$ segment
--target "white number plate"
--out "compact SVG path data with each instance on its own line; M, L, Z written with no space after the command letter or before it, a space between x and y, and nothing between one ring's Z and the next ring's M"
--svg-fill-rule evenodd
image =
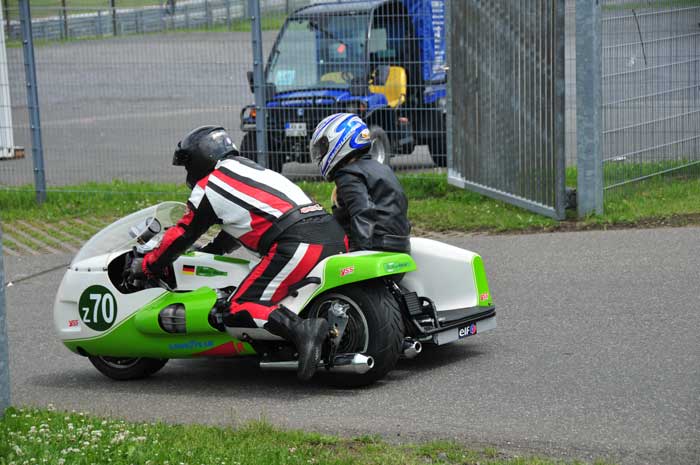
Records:
M306 123L302 122L303 123L291 123L287 122L289 123L285 123L285 136L290 137L306 137L307 133Z

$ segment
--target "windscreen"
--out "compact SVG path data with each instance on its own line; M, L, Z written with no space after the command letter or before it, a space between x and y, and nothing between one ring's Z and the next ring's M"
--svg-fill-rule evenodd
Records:
M165 202L160 204L143 209L118 220L98 232L87 242L83 246L71 262L71 266L90 258L132 248L137 244L136 239L132 238L128 231L134 226L142 223L149 218L155 218L161 223L162 231L172 226L184 215L186 207L182 202Z
M348 88L353 78L362 78L366 73L366 42L369 23L369 17L365 14L336 16L321 16L309 18L293 18L288 21L272 55L266 81L274 84L278 92L324 88Z

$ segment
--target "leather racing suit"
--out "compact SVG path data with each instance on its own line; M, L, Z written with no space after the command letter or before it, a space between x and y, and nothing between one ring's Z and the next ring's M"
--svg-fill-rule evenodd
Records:
M332 217L316 204L296 185L280 174L263 168L247 159L240 157L230 157L218 163L215 170L195 184L188 201L188 210L175 226L167 230L159 246L144 257L143 270L148 276L161 275L170 264L214 224L221 224L223 231L203 250L216 253L230 252L240 244L263 258L240 284L232 297L229 317L224 319L228 326L262 327L278 302L288 294L290 286L302 280L320 261L329 256L347 251L347 240L342 229Z
M338 169L334 175L337 191L337 205L333 209L334 216L343 227L348 236L351 250L364 249L410 252L410 234L411 226L407 218L408 203L403 189L391 168L372 159L370 155L366 154L354 161Z

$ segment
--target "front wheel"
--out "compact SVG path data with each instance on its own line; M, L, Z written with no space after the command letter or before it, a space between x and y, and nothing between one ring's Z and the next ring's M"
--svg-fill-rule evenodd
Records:
M380 127L375 125L370 127L370 137L372 142L372 146L370 150L370 153L373 159L380 163L388 166L390 165L391 151L391 143L385 131Z
M331 384L342 387L358 387L371 384L380 379L393 369L399 359L404 333L402 317L396 300L381 281L374 281L332 290L322 295L314 301L309 310L308 317L326 318L332 305L339 303L344 307L348 316L348 322L336 353L360 353L374 358L374 367L364 374L336 373L329 374ZM321 368L318 373L324 373Z
M122 381L145 378L152 375L164 367L169 359L139 358L118 357L96 356L90 356L89 359L96 369L106 376L115 380Z

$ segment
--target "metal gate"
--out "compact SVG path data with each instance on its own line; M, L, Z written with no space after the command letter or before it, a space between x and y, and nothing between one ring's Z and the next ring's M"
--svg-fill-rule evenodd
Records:
M565 182L564 117L565 111L564 38L564 0L492 0L487 2L469 0L450 2L448 37L451 68L448 119L448 179L451 184L478 192L560 220L565 216Z

